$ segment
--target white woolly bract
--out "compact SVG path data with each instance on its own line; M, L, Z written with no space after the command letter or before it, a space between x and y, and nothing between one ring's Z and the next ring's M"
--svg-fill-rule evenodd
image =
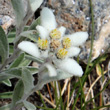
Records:
M61 32L61 36L62 38L65 34L66 28L63 26L62 26L57 29Z
M68 57L78 56L77 55L79 54L80 50L80 48L76 47L70 47L68 50Z
M49 35L49 33L43 26L37 25L36 28L39 34L42 39L46 39Z
M46 51L41 51L41 55L39 55L43 58L47 58L48 56L48 50L44 50Z
M81 77L83 73L83 71L81 67L75 60L68 58L66 59L61 61L60 65L59 63L59 68L66 72L67 72L67 75L69 73L75 76L77 76Z
M47 63L46 65L45 63L45 66L48 70L49 76L52 77L57 75L57 73L54 67L55 66L50 65L52 64Z
M33 43L28 41L22 41L22 42L18 44L18 48L27 53L35 57L40 57L40 53L36 44Z
M41 12L41 25L46 28L49 32L56 28L57 27L57 23L56 22L55 17L51 9L44 7Z
M65 35L70 38L73 46L79 46L83 44L84 44L88 37L88 33L86 32L76 32L76 33L69 35Z
M35 12L40 6L42 4L43 0L29 0L31 7L32 11Z

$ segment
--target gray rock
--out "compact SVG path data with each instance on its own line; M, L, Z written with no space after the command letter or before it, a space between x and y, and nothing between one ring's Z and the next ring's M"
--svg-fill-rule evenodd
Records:
M11 16L9 17L14 18L13 10L10 0L0 0L0 15L5 16L3 15Z
M15 21L15 19L12 6L10 0L0 0L0 24L6 33L8 32L8 28L12 25L15 25L14 19Z

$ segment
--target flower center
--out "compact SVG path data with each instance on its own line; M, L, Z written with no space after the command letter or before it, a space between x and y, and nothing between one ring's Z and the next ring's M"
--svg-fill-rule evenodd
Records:
M57 29L55 29L50 32L50 37L53 39L60 39L61 38L61 34L59 30Z
M59 49L57 53L57 57L61 59L65 58L66 54L67 56L68 51L66 49L62 48L60 49Z
M46 50L48 47L48 41L45 39L40 39L40 38L39 36L38 41L37 43L39 48L43 50Z
M63 43L62 41L63 45L64 48L69 48L71 46L71 42L70 38L66 37L64 37L63 39Z
M61 45L60 42L61 41L55 40L51 40L50 47L54 48L55 49L56 49Z

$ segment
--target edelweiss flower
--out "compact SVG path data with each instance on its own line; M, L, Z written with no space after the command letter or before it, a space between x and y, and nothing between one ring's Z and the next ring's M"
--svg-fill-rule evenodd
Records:
M46 62L45 63L43 66L45 68L48 70L48 73L44 73L43 71L42 75L46 74L45 77L49 77L55 79L64 79L73 76L82 76L83 72L82 68L81 67L73 58L79 54L80 50L79 46L84 44L88 37L88 33L86 32L77 32L73 34L69 35L65 35L66 28L62 26L58 28L57 29L57 24L55 18L55 17L51 9L45 7L41 12L41 25L36 26L36 28L39 34L39 38L38 39L37 44L27 41L22 41L18 46L18 48L37 58L41 58L45 59ZM42 64L41 67L42 68Z

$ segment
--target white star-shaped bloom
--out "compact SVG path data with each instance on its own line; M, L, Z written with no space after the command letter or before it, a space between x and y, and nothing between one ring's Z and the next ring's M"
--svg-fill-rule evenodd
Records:
M43 67L48 70L45 73L45 71L40 74L39 72L39 76L41 80L42 79L45 78L45 82L49 82L49 80L55 80L64 79L73 76L77 76L81 77L83 75L83 71L81 67L81 66L72 58L76 56L80 53L80 49L79 46L83 45L87 39L88 37L88 33L86 32L78 32L68 35L65 34L66 28L62 26L58 28L57 29L57 24L55 18L55 17L51 9L45 7L45 8L42 9L40 19L41 17L41 25L37 25L36 28L40 36L37 42L37 44L29 41L22 41L22 42L18 44L18 48L31 55L37 58L42 58L46 60L45 64L43 64ZM47 80L48 78L48 81Z

